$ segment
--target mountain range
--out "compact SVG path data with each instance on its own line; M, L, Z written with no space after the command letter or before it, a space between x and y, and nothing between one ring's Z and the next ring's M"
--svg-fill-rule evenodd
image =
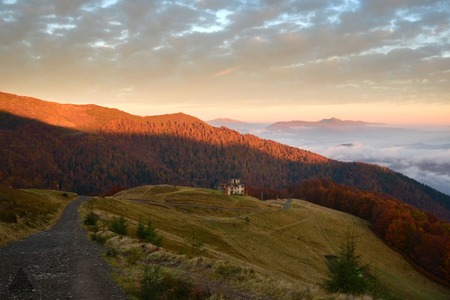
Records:
M259 196L260 192L279 194L287 193L289 187L309 179L320 178L329 179L336 183L355 187L359 189L384 193L429 212L445 220L450 220L450 197L412 179L386 168L371 164L337 161L315 153L235 131L224 127L214 127L199 119L182 113L144 117L136 116L114 109L92 105L61 104L0 92L0 157L0 183L14 187L57 188L88 194L103 193L116 189L148 184L165 183L198 187L215 187L237 176L249 187L249 191ZM322 123L340 121L333 119Z
M256 131L263 130L268 126L271 124L265 123L253 123L245 122L228 118L218 118L212 120L206 121L206 123L215 127L226 127L240 132L241 133L250 133Z
M212 120L206 122L212 126L219 127L223 126L239 131L243 133L247 133L259 130L262 130L272 132L280 132L284 133L294 131L302 130L308 128L324 128L329 130L343 128L349 129L357 127L384 125L379 123L372 123L361 121L343 120L333 117L328 119L323 119L319 121L304 121L300 120L288 121L281 121L273 123L250 123L228 118L219 118Z
M297 130L306 127L315 127L338 128L344 126L357 126L376 125L380 125L378 124L369 123L361 121L343 120L333 117L328 119L323 119L319 121L315 122L305 121L295 121L277 122L265 128L270 131L276 131L280 130L284 131L289 130Z

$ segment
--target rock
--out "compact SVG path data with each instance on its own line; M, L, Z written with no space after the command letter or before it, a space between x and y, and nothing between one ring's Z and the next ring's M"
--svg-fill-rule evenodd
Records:
M30 292L34 289L28 277L23 269L24 268L20 268L11 284L9 286L9 291L13 293L17 293Z

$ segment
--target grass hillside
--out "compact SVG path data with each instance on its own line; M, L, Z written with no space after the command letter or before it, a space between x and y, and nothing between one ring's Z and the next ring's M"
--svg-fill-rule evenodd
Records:
M55 222L58 218L63 209L77 194L50 190L20 190L10 188L0 185L0 246L12 241L22 238L28 235L47 228Z
M380 281L379 291L385 298L400 299L449 299L450 290L431 281L414 270L400 255L393 251L369 230L368 223L358 218L300 200L293 200L289 210L284 206L285 200L260 201L254 198L245 196L225 196L220 191L163 185L159 186L145 186L120 192L113 197L92 199L82 206L82 213L86 216L93 212L99 219L94 226L89 226L93 239L106 244L108 260L118 269L116 277L132 297L137 296L144 265L160 266L164 272L174 278L187 280L194 286L200 286L214 297L226 296L230 298L250 299L260 297L279 299L329 298L319 287L328 272L325 255L336 254L345 241L349 228L355 228L357 251L363 262L371 265L373 275ZM162 237L162 247L156 247L138 240L135 235L138 222L149 222L156 228L156 233ZM121 217L125 219L128 231L126 235L118 235L109 231L111 223Z

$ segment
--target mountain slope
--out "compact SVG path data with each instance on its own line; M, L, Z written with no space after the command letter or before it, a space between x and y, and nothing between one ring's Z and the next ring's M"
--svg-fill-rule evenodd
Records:
M381 167L359 163L344 163L332 160L308 151L261 139L249 134L244 135L226 128L215 128L196 118L181 113L177 114L148 117L138 117L116 110L90 105L70 106L2 93L0 104L0 133L1 141L0 156L8 158L0 162L0 182L18 187L34 187L61 188L82 193L98 193L118 186L129 187L145 184L166 183L206 187L214 187L234 177L240 177L245 184L261 189L278 189L280 194L291 185L310 178L329 178L336 182L364 189L387 193L406 202L431 212L444 219L450 220L450 201L449 197L402 175Z
M286 199L261 202L254 198L243 196L226 196L220 191L168 185L157 186L144 186L123 191L111 197L94 199L83 205L84 215L95 211L101 218L97 223L100 235L107 227L108 221L120 216L126 218L129 225L129 237L119 238L105 232L106 246L117 248L118 258L112 258L114 266L119 266L119 278L127 291L134 287L130 279L138 276L136 269L140 269L146 256L142 255L138 264L132 266L123 258L132 246L142 250L143 245L133 241L136 223L150 220L163 239L162 246L149 256L152 263L182 274L183 278L204 286L206 282L213 292L240 291L248 295L245 299L319 299L332 298L321 295L318 287L328 273L326 257L337 253L344 242L348 228L352 228L357 237L357 251L364 263L370 264L371 270L380 281L380 292L385 289L394 299L448 299L449 290L429 280L415 270L397 253L387 246L368 228L367 223L361 219L307 202L293 199L289 210L283 209ZM194 235L203 243L201 257L190 258L189 254L192 249L189 238ZM217 289L217 280L228 286L226 290ZM319 294L314 297L310 292ZM128 244L123 243L128 239Z

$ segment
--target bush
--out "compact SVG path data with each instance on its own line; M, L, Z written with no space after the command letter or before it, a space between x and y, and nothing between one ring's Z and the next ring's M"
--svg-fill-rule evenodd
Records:
M211 296L209 292L198 286L194 286L188 281L174 277L168 274L164 274L158 265L151 265L147 262L144 268L144 275L141 282L139 297L141 299L165 299L184 300L189 299L194 300L207 299Z
M84 224L89 226L93 226L97 225L97 221L100 219L98 215L91 211L91 212L87 214L84 220Z
M119 253L117 249L113 247L109 247L107 250L106 255L108 257L116 257Z
M128 250L125 255L126 255L126 260L130 265L134 265L135 264L142 258L143 254L142 250L140 249L133 248L133 249Z
M160 269L160 266L154 265L150 265L148 262L144 267L144 274L141 280L140 293L140 299L157 299L162 294L163 290L163 284L162 284L164 277Z
M242 268L238 266L234 266L228 263L224 263L226 264L221 265L217 268L216 273L224 279L235 279L239 280L242 279L243 275Z
M17 217L15 213L14 212L2 209L0 209L0 221L6 223L17 223Z
M128 231L128 227L126 223L126 220L122 217L118 218L116 218L109 224L108 229L111 231L116 233L120 235L127 235Z
M204 253L204 248L203 250L204 244L204 242L203 241L197 232L192 231L190 236L185 238L186 243L189 245L190 249L189 257L190 256L191 257L198 256Z
M148 225L144 225L141 221L138 225L136 234L138 238L147 243L151 243L157 246L161 246L162 242L162 237L157 234L154 227L152 225L149 221Z
M104 245L107 239L107 238L96 233L92 233L94 234L91 234L91 240L92 240L98 243Z

